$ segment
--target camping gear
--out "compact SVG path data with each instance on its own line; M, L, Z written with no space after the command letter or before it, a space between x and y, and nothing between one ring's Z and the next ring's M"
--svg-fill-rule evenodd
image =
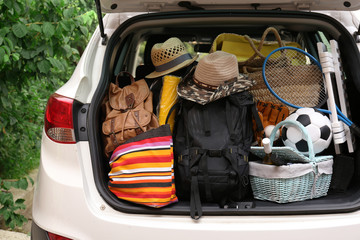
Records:
M110 179L108 184L110 191L114 193L118 198L147 206L157 208L163 207L170 204L178 201L175 191L173 164L173 157L172 138L169 125L163 125L157 128L150 130L130 139L120 146L115 149L111 157L109 162L111 170L108 175Z
M126 72L122 72L118 75L126 74L131 80L131 84L120 89L118 79L117 77L115 83L110 83L109 90L103 101L102 107L105 118L102 125L102 130L105 149L105 154L108 158L114 149L128 139L134 137L139 134L159 126L158 120L153 112L152 93L144 79L135 81L132 75Z
M190 200L190 214L193 219L199 219L202 215L202 204L207 202L218 203L220 207L235 205L234 202L244 199L250 192L250 188L248 176L248 156L253 137L252 126L252 118L256 111L255 104L249 91L243 91L204 105L183 99L179 109L179 115L176 127L174 144L176 184L177 194L180 199Z
M300 201L326 196L329 188L332 176L333 156L329 155L315 157L312 144L311 138L304 126L296 121L285 120L276 125L270 136L270 140L272 151L271 155L276 155L276 157L288 163L280 166L264 164L254 161L249 161L249 174L251 186L253 193L255 199L264 200L280 203L284 203ZM293 148L289 147L279 147L273 146L274 138L277 130L283 125L293 125L299 128L306 137L309 150L309 156L305 156ZM261 159L266 155L263 147L251 147L251 152Z

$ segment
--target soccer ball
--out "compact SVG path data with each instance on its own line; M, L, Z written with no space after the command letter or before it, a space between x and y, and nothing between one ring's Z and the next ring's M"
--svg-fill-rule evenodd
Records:
M331 122L328 117L318 112L311 108L300 108L286 118L286 120L292 120L300 122L307 130L311 138L313 144L314 154L319 153L328 148L330 144L332 139ZM293 125L284 125L282 129L282 134L281 138L285 146L291 147L308 156L308 144L303 133L302 133L300 129Z

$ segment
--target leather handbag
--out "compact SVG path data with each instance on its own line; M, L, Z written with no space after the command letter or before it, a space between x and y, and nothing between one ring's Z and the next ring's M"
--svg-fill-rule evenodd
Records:
M136 81L130 73L122 72L117 77L115 83L110 83L108 94L105 96L102 107L105 118L103 121L102 127L103 139L105 148L105 154L108 158L115 148L127 140L151 129L159 127L159 123L157 118L153 111L153 105L152 101L153 95L144 79ZM124 88L119 87L119 82L118 80L119 76L126 74L130 79L132 84L122 87Z

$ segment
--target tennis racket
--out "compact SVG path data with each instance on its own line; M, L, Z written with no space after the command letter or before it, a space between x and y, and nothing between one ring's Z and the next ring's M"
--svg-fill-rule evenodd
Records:
M326 114L332 114L329 110L320 108L327 100L326 88L321 65L315 57L301 49L287 46L275 49L265 58L262 69L262 75L265 84L271 93L279 100L290 107L297 109L305 107L314 108L317 110ZM338 119L347 125L356 135L360 137L360 128L344 115L337 106L335 106L338 115Z

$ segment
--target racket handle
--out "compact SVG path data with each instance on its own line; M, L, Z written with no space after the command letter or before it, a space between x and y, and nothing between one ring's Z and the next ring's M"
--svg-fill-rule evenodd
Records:
M338 122L334 122L331 124L332 128L334 143L337 144L341 144L345 142L346 140L346 138L344 126L342 122L336 121Z
M360 137L360 128L354 124L350 125L352 126L349 126L351 130L356 136Z

